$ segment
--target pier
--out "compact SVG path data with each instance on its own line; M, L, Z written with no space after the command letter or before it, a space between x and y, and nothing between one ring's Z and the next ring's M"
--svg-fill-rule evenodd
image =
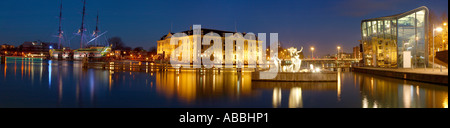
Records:
M278 72L276 77L273 79L260 79L260 72L253 72L252 75L252 81L269 81L288 82L334 82L338 80L337 72L327 71L325 72Z
M356 72L366 73L371 74L401 79L408 80L424 82L430 83L447 85L448 83L448 70L443 70L443 72L437 71L438 70L433 71L430 69L419 68L413 69L402 69L382 68L362 67L353 67L352 70Z

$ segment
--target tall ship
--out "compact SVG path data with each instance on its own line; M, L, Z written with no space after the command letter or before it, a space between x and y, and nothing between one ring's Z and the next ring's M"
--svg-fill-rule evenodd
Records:
M86 0L83 0L83 4L82 17L81 27L75 35L80 36L80 47L79 49L71 50L70 48L66 47L62 47L61 43L63 40L63 32L61 28L62 10L62 0L61 2L59 19L58 42L58 48L50 50L50 54L53 59L58 59L77 60L81 60L84 58L100 58L105 57L110 51L111 53L111 48L105 40L103 44L99 39L100 37L106 33L107 32L100 33L99 26L99 16L97 12L96 23L96 27L92 34L88 34L86 29L85 26L86 3Z
M58 17L59 21L58 36L57 34L58 40L58 44L56 48L51 48L49 52L50 57L54 59L70 59L73 55L73 51L69 48L64 48L62 45L62 43L64 39L62 27L62 11L63 7L62 0L61 0L60 7L60 12Z

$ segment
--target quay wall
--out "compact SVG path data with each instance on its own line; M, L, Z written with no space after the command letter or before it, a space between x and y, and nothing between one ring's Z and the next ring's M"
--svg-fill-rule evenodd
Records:
M296 73L288 72L278 72L276 77L273 79L259 79L260 77L260 72L253 72L252 75L252 80L255 81L270 81L289 82L333 82L337 81L337 72L322 72L318 73L308 72L294 72Z
M357 72L371 74L383 76L388 77L401 79L415 81L430 83L436 84L440 84L447 85L448 83L448 75L432 74L423 73L417 72L418 73L408 72L404 72L392 70L375 69L371 68L355 67L354 68L353 66L352 71Z

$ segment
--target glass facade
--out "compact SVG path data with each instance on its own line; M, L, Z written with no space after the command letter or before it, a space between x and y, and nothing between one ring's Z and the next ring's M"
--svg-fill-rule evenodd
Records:
M425 7L421 7L401 14L396 15L371 19L363 20L361 24L361 29L363 52L363 56L364 66L394 68L407 68L411 67L416 68L424 68L428 63L427 48L426 44L427 40L426 38L428 23L428 9ZM411 61L407 60L411 58ZM408 56L408 58L404 57Z

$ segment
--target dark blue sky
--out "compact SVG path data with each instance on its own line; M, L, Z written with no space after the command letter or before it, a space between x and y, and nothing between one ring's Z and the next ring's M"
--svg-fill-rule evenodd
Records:
M219 1L203 0L196 1L180 0L166 0L162 1L144 0L87 0L87 8L86 25L89 31L93 31L95 27L95 18L98 10L100 14L100 30L109 32L104 37L120 36L127 45L133 47L142 46L146 49L156 45L156 41L162 36L169 32L173 22L173 32L187 30L192 24L200 24L205 28L234 31L236 21L238 32L268 33L279 33L279 39L285 47L293 46L297 47L302 46L307 47L316 46L316 55L324 55L330 53L335 53L337 44L342 46L346 52L352 52L352 47L356 46L360 37L360 22L364 19L397 14L422 6L426 6L438 15L448 12L448 0L314 0L305 1L295 0L249 0L245 1L237 0L223 0ZM39 40L56 42L56 37L58 26L59 0L0 0L0 44L9 43L17 46L26 41L32 41ZM63 0L63 27L66 39L74 37L73 33L80 29L81 19L82 0ZM72 48L79 48L79 38L70 40ZM305 55L310 55L308 49Z

